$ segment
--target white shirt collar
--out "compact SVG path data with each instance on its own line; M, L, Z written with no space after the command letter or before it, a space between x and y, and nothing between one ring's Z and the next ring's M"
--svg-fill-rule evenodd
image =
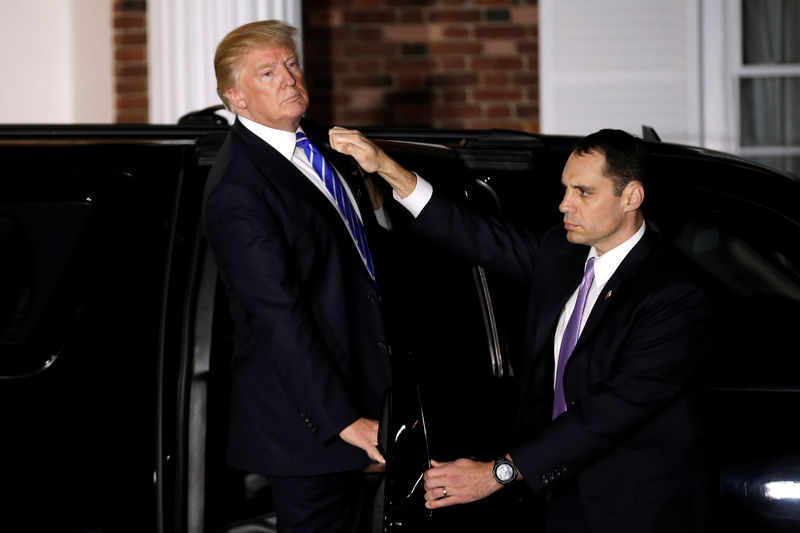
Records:
M291 160L296 147L296 133L275 129L238 115L240 122L249 130L263 140L287 159ZM302 127L298 127L297 131L303 132Z
M605 284L615 272L623 260L640 240L644 234L646 224L643 222L641 226L634 235L624 242L600 256L598 256L597 251L593 245L591 248L587 260L592 257L595 257L594 269L595 283L599 288L605 285Z

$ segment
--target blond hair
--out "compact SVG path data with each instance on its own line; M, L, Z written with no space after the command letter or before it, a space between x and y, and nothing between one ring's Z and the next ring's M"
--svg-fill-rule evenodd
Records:
M234 111L233 105L225 94L226 90L235 85L240 61L250 50L263 46L279 46L287 48L296 54L296 46L294 38L297 33L297 29L279 20L265 20L245 24L233 30L222 39L217 48L214 60L214 66L217 84L217 93L228 111Z

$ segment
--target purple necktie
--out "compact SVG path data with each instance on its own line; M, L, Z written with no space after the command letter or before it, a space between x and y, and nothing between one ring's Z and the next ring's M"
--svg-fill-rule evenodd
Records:
M582 316L588 292L594 278L594 266L595 257L590 257L587 262L573 311L569 319L562 338L557 365L552 416L553 420L566 410L566 404L563 386L563 377L565 366L576 344L579 335Z
M332 168L317 149L302 132L296 132L296 144L302 149L318 175L334 199L339 210L343 216L347 227L354 239L363 261L371 277L375 280L372 261L364 230L361 222L344 190L343 186Z

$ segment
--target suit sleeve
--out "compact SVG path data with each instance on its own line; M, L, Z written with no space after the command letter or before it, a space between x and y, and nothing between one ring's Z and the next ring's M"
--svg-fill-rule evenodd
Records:
M313 315L307 287L301 282L295 256L290 250L280 221L257 192L243 185L222 183L211 192L206 204L205 224L207 236L228 291L241 303L245 316L236 319L247 321L251 337L239 341L256 344L246 353L254 353L256 361L239 361L243 368L264 374L264 385L274 381L272 372L297 409L297 416L310 420L309 426L316 428L315 435L324 442L334 437L360 416L355 406L342 375L323 339Z
M433 195L418 217L408 224L409 230L433 242L443 249L476 265L480 265L496 273L524 283L529 283L533 277L538 261L540 246L540 238L534 233L491 217L478 215L466 207L434 189Z
M706 297L699 289L685 282L668 283L650 294L620 329L621 342L614 349L618 350L608 379L599 383L553 422L541 435L514 449L509 453L533 490L541 490L555 479L564 479L588 466L613 449L652 419L658 416L690 386L708 346L710 326L710 313Z

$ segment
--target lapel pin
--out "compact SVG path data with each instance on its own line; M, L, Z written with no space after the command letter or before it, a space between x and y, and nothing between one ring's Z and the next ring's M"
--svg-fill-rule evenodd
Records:
M604 300L608 300L611 296L613 292L613 290L609 290L605 295Z

